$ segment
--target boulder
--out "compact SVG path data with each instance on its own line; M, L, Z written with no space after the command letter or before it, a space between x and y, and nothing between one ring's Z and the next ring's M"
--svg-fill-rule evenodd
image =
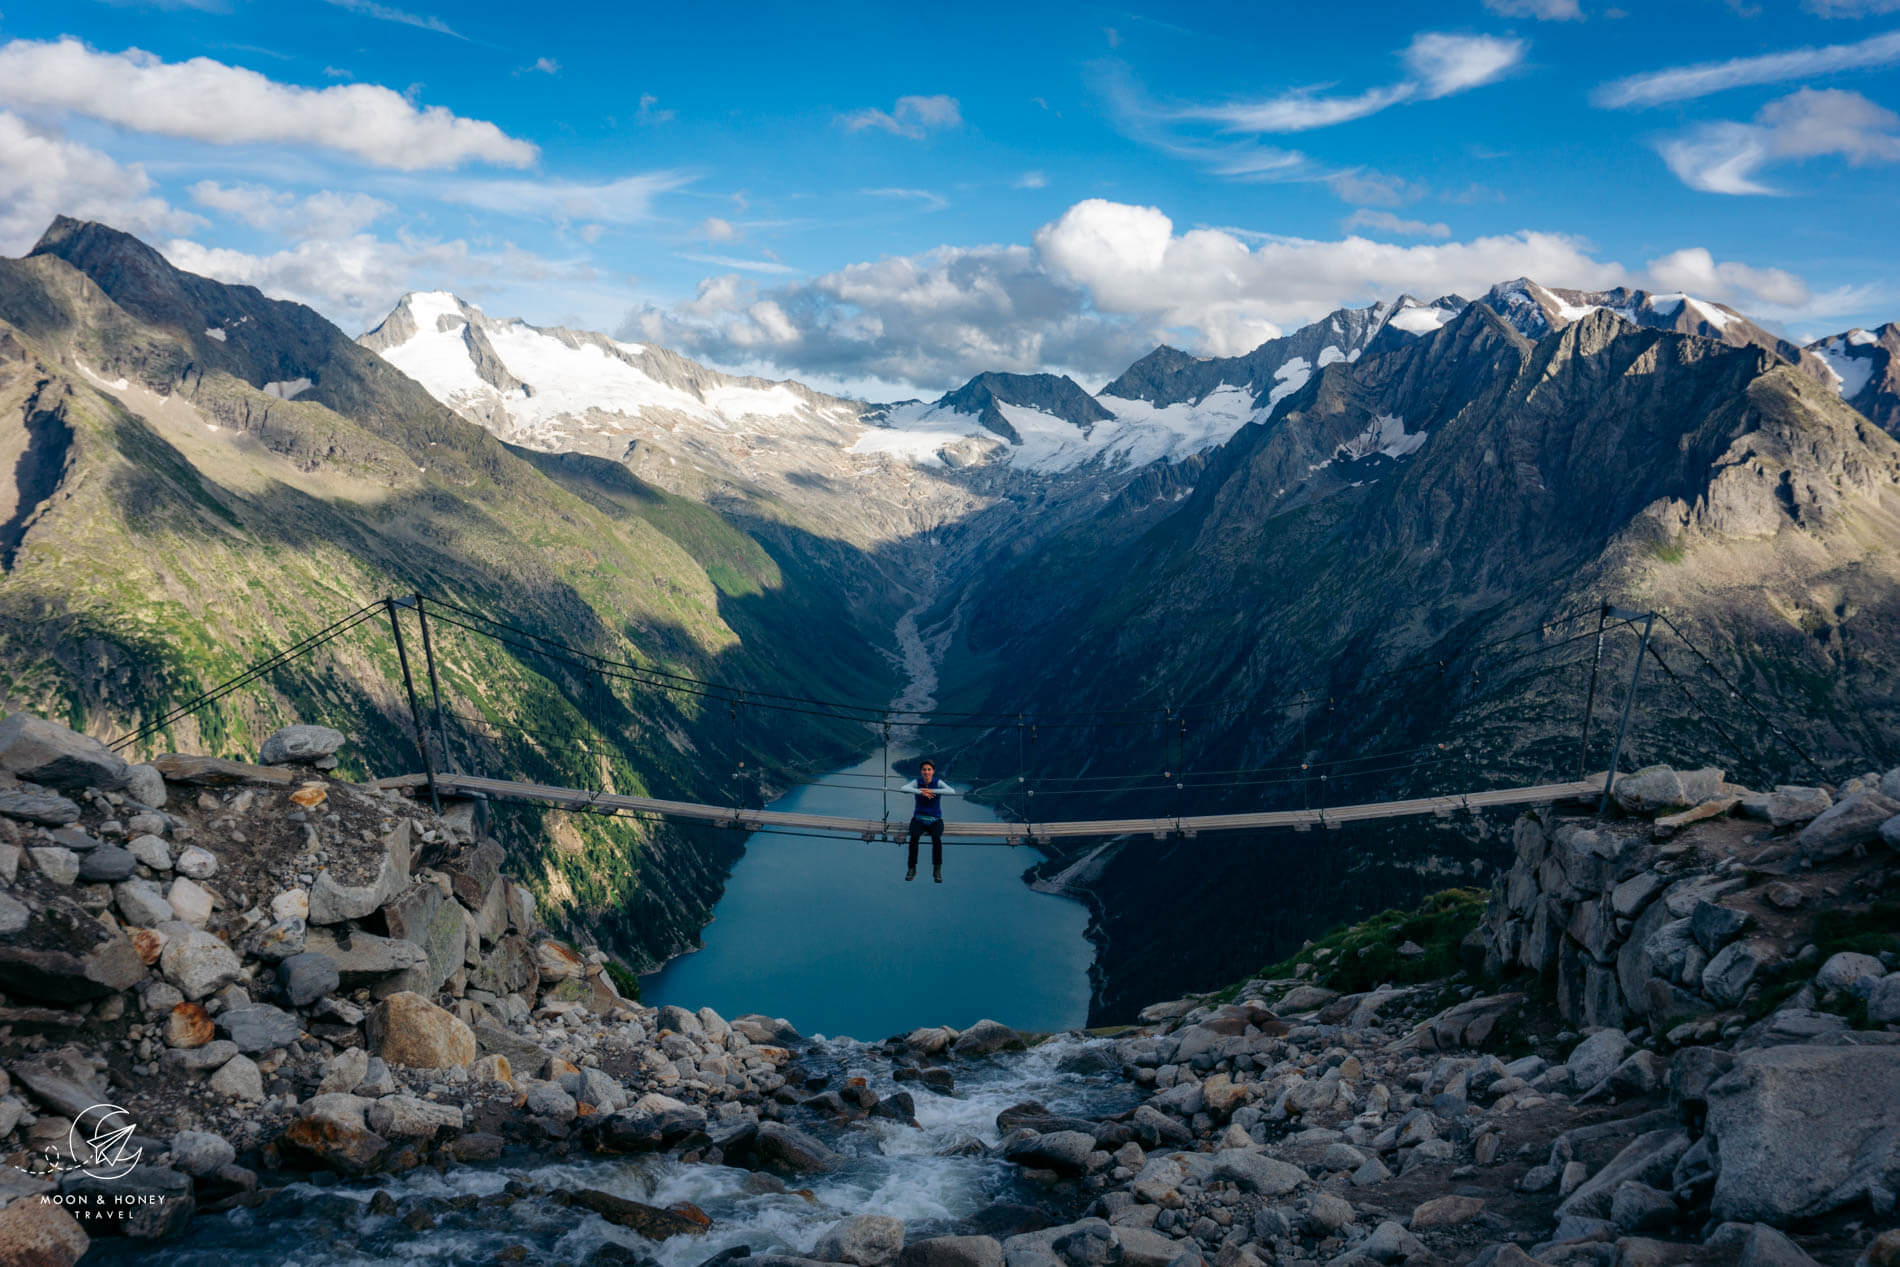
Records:
M115 901L126 922L135 927L148 928L169 922L176 918L174 910L154 882L147 880L129 880L115 886L114 893Z
M797 1173L831 1171L842 1165L843 1159L826 1145L804 1131L780 1122L760 1122L754 1148L762 1163L769 1168Z
M704 1235L706 1224L681 1213L648 1205L599 1190L582 1188L569 1193L572 1204L595 1213L610 1222L630 1229L648 1240L661 1241L677 1235Z
M1694 804L1677 772L1668 766L1654 765L1617 778L1612 797L1625 812L1651 814Z
M1626 1035L1620 1029L1605 1029L1587 1037L1572 1050L1567 1062L1571 1072L1573 1085L1580 1090L1587 1090L1607 1078L1622 1062L1629 1052L1631 1045Z
M193 1049L203 1047L215 1039L215 1025L203 1006L194 1002L179 1002L167 1012L165 1039L168 1046L175 1049Z
M433 1139L442 1134L458 1134L465 1128L464 1112L459 1106L428 1101L409 1095L398 1094L383 1097L375 1101L368 1110L366 1120L372 1130L388 1139Z
M283 959L278 966L278 988L285 1001L294 1007L306 1007L340 988L340 972L335 960L319 952L305 952Z
M1089 1155L1097 1149L1094 1136L1078 1131L1065 1130L1031 1136L1004 1146L1003 1156L1008 1160L1025 1167L1050 1170L1065 1177L1075 1177L1087 1173Z
M204 849L196 846L188 846L178 854L173 867L181 875L192 880L207 880L217 873L218 863L215 855Z
M202 999L236 979L241 973L241 964L236 955L217 937L201 929L172 925L176 931L165 945L160 958L160 971L190 1000Z
M940 1236L912 1242L903 1249L896 1261L898 1267L1005 1267L1001 1243L991 1236L974 1235L970 1236Z
M1413 1210L1409 1223L1413 1232L1461 1225L1469 1222L1481 1212L1486 1202L1482 1198L1451 1194L1427 1200Z
M1776 828L1808 823L1829 809L1833 803L1832 795L1824 788L1799 785L1779 785L1765 800L1760 813Z
M1784 1234L1765 1224L1757 1224L1751 1228L1742 1242L1741 1253L1736 1260L1736 1267L1821 1267L1817 1262Z
M425 882L412 885L383 908L383 916L391 936L422 948L427 959L374 986L372 993L385 994L406 988L430 997L437 993L452 975L463 966L468 939L465 914L457 902L443 896L437 885Z
M62 725L24 712L16 712L0 720L0 768L22 781L59 789L97 787L111 790L120 787L126 779L127 763L107 749L101 742Z
M534 965L542 985L581 977L585 973L586 964L575 950L563 942L552 938L546 938L533 944ZM693 1022L695 1032L699 1030L696 1016Z
M202 928L208 923L216 902L211 893L186 876L180 875L173 880L166 893L166 900L173 908L179 920L196 928Z
M251 1006L224 1010L216 1016L216 1028L235 1044L241 1053L256 1054L286 1047L301 1035L302 1027L296 1016L269 1005L255 1004Z
M1718 1167L1711 1208L1716 1218L1777 1223L1818 1216L1869 1197L1878 1209L1891 1209L1900 1186L1900 1152L1893 1143L1900 1134L1900 1047L1784 1045L1739 1052L1732 1069L1708 1087L1708 1132L1715 1142Z
M136 872L138 861L132 853L123 848L109 844L99 846L80 855L79 878L90 883L116 884L129 878Z
M133 800L152 809L162 808L167 802L168 795L163 775L154 765L141 763L128 766L123 787L125 791Z
M63 1116L76 1119L88 1109L106 1102L107 1083L104 1076L77 1047L64 1047L10 1065L12 1077L24 1086L39 1102Z
M884 1215L861 1214L846 1218L830 1226L820 1237L810 1256L820 1262L852 1264L856 1267L883 1267L897 1259L904 1246L905 1225L902 1220Z
M291 771L280 767L261 766L214 757L179 754L164 754L151 763L168 783L176 783L192 786L228 786L245 784L259 786L288 786L299 777Z
M239 1053L218 1067L209 1080L209 1086L215 1092L232 1099L253 1103L261 1102L265 1098L261 1068L247 1056Z
M972 1057L988 1055L1003 1050L1019 1050L1027 1045L1014 1029L999 1022L987 1018L978 1021L960 1034L952 1047L953 1054L959 1057Z
M1702 993L1719 1006L1731 1007L1741 1003L1748 989L1763 966L1773 958L1773 948L1765 943L1747 942L1733 942L1710 961L1701 976Z
M413 943L360 931L351 931L339 940L330 928L312 928L307 930L304 945L305 952L323 954L334 962L345 986L371 984L381 978L427 963L427 951Z
M415 1068L439 1068L462 1067L472 1064L479 1054L474 1034L463 1021L415 993L405 991L390 995L369 1013L367 1034L369 1046L389 1062Z
M365 917L385 904L408 883L412 863L410 819L404 818L384 839L380 853L372 860L347 869L332 866L319 873L309 892L309 924L328 925Z
M1714 956L1748 926L1750 918L1746 913L1712 902L1703 901L1697 903L1690 917L1691 934L1706 954Z
M1849 990L1864 978L1880 979L1886 975L1887 969L1880 959L1871 955L1853 952L1840 952L1828 957L1814 977L1816 984L1829 990Z
M23 788L0 789L0 816L45 826L63 826L75 822L80 816L80 807L68 798L49 791Z
M1892 1025L1900 1022L1900 973L1893 973L1872 984L1867 996L1866 1005L1870 1023L1876 1025Z
M311 764L333 755L345 743L345 735L333 729L316 725L293 724L277 731L266 739L259 750L259 760L263 765Z
M349 1093L327 1093L313 1096L301 1106L301 1115L280 1137L287 1153L346 1175L358 1175L372 1171L388 1147L388 1141L370 1128L365 1117L373 1101Z
M221 1167L236 1161L236 1149L221 1136L196 1130L185 1130L173 1135L170 1145L171 1164L174 1168L195 1177L211 1176Z
M152 833L143 833L128 841L126 848L138 863L157 871L170 871L173 866L173 856L169 843L160 836Z
M518 934L510 934L499 939L470 972L468 983L471 988L483 990L499 996L518 993L532 996L539 981L533 950L526 938Z
M1802 831L1798 839L1800 856L1807 860L1824 860L1833 858L1876 840L1883 824L1900 813L1900 802L1874 791L1863 791L1845 797L1814 819Z
M70 1213L59 1205L34 1199L19 1199L0 1209L0 1261L12 1267L71 1267L88 1253L91 1238Z
M1676 1163L1688 1149L1691 1142L1687 1130L1675 1127L1668 1127L1642 1133L1621 1150L1604 1166L1569 1193L1556 1209L1559 1219L1573 1216L1603 1220L1610 1219L1616 1190L1624 1183L1633 1182L1660 1188L1669 1186Z
M70 849L60 846L30 847L28 853L37 869L52 883L60 885L72 885L77 881L79 870L79 855Z
M29 934L34 944L0 944L0 991L58 1004L101 998L136 985L146 974L146 966L124 931L96 919L63 894L39 907L37 926L46 929L48 935Z
M506 858L503 849L495 841L484 841L443 865L442 870L449 876L452 894L471 912L481 911L501 882L500 869ZM503 906L506 911L506 898L504 894Z

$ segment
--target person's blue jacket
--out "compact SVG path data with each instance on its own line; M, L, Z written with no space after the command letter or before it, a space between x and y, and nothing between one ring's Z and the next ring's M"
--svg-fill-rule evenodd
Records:
M924 821L942 821L941 796L960 794L956 790L939 778L934 778L929 784L921 784L915 778L898 790L914 794L915 806L912 817ZM921 793L927 790L935 796L926 796Z

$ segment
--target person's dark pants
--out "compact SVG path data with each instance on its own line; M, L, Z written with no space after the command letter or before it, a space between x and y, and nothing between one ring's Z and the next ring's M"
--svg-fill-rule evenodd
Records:
M920 838L925 832L930 836L932 844L932 865L936 868L941 868L943 853L943 823L941 819L922 819L914 817L909 821L908 840L908 867L914 870L918 861L918 849Z

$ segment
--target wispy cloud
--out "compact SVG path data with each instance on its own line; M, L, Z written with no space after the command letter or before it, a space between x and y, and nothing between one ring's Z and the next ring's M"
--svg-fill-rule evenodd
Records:
M391 7L372 0L325 0L329 4L372 19L406 25L461 39L468 39L452 28L442 19L433 15L419 14Z
M1023 173L1014 183L1014 188L1024 190L1043 189L1049 184L1045 173L1039 170L1031 170Z
M1804 89L1765 105L1750 123L1723 121L1702 124L1684 135L1663 140L1658 147L1669 167L1684 183L1699 191L1731 195L1770 194L1779 192L1760 177L1763 169L1778 163L1834 155L1856 165L1880 162L1900 162L1900 117L1853 91Z
M553 220L558 223L593 222L625 225L652 219L654 198L687 185L696 179L696 173L682 170L660 170L606 182L516 179L465 179L430 182L417 191L447 201L520 218Z
M640 95L636 119L638 123L649 125L656 125L668 122L676 117L676 110L659 108L657 97L649 93Z
M517 72L518 74L537 73L547 74L551 76L558 75L560 71L560 63L555 59L543 56L538 58L530 65Z
M1600 85L1592 94L1592 103L1605 108L1637 108L1702 97L1737 87L1775 83L1829 74L1892 65L1900 61L1900 30L1848 44L1800 48L1761 56L1689 65L1626 77Z
M740 258L718 255L691 253L680 253L679 258L718 267L771 275L798 275L802 270L774 260Z
M924 204L925 210L934 211L945 209L949 205L948 200L941 195L929 190L911 188L882 187L861 189L860 193L867 196L896 199L915 200Z
M1446 223L1402 218L1391 212L1361 208L1342 221L1342 228L1349 232L1364 229L1415 237L1448 238L1451 231Z
M1823 18L1859 18L1900 12L1900 0L1805 0L1804 9Z
M1577 0L1483 0L1484 8L1495 14L1507 17L1526 17L1548 21L1582 20L1583 14Z
M1466 36L1420 32L1399 56L1408 74L1397 82L1345 95L1330 95L1320 87L1297 88L1265 98L1212 105L1188 105L1170 112L1174 120L1213 123L1223 132L1256 134L1301 132L1361 119L1407 101L1440 98L1488 84L1505 75L1522 60L1526 46L1521 40L1484 36Z
M955 97L940 95L910 95L899 97L890 111L869 107L839 115L837 123L851 131L880 130L912 139L921 139L931 131L958 127L962 122L959 103Z

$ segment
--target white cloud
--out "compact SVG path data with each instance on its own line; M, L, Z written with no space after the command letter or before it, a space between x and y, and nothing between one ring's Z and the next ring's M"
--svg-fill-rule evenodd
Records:
M740 231L728 220L718 217L708 217L699 225L699 235L709 243L735 241L741 236Z
M555 59L543 56L537 58L533 64L525 68L526 73L543 73L551 76L560 74L560 63Z
M432 15L418 14L398 9L368 0L325 0L332 5L377 20L407 25L460 39L467 39L452 28L442 19Z
M1663 140L1658 147L1671 171L1692 188L1706 192L1736 195L1777 193L1759 177L1762 169L1777 163L1838 154L1852 164L1900 161L1900 117L1855 92L1805 89L1764 105L1752 123L1721 121L1700 124L1685 134Z
M1717 262L1706 248L1695 247L1679 250L1648 262L1649 276L1658 288L1678 290L1721 301L1762 301L1784 308L1797 307L1811 299L1809 288L1802 279L1784 270L1769 268L1755 268L1736 262Z
M640 124L656 125L668 122L677 116L673 109L658 109L658 98L652 94L647 93L640 96L636 119Z
M1900 61L1900 32L1892 32L1850 44L1799 48L1773 54L1691 65L1626 77L1602 85L1592 93L1593 104L1613 108L1643 107L1704 96L1741 86L1758 85L1860 69L1888 66Z
M417 191L453 203L472 206L518 218L545 219L561 223L592 221L625 225L644 221L653 217L652 202L659 195L688 185L694 178L693 173L663 169L606 182L520 179L460 179L431 181Z
M1462 36L1437 33L1419 33L1404 54L1402 59L1428 98L1438 98L1486 85L1501 78L1521 62L1527 47L1523 40L1485 36Z
M1552 285L1595 289L1625 284L1689 290L1763 315L1792 317L1845 306L1844 295L1812 296L1803 280L1785 271L1717 260L1702 247L1678 250L1635 270L1596 257L1587 244L1565 235L1530 231L1455 241L1395 245L1352 235L1330 242L1216 228L1182 231L1158 208L1088 199L1041 229L1030 244L951 247L857 264L813 279L764 286L729 275L706 279L693 299L669 308L649 306L629 314L620 336L665 344L730 364L848 384L878 383L932 395L985 370L1063 370L1097 386L1162 340L1206 354L1235 354L1341 307L1409 293L1424 297L1479 294L1500 280L1526 275ZM1435 235L1445 226L1396 222Z
M860 191L863 195L875 197L916 201L923 204L925 210L936 211L945 209L950 204L946 198L930 190L894 187L867 188Z
M396 210L392 204L368 195L324 190L301 198L289 192L256 185L223 185L209 179L195 183L190 191L195 203L236 219L252 227L273 231L294 239L348 237Z
M1400 217L1390 212L1363 208L1356 211L1342 222L1342 227L1349 232L1356 229L1371 229L1408 236L1446 238L1450 236L1450 226L1441 222L1428 222Z
M202 245L192 240L173 240L163 247L164 253L177 267L226 282L253 285L275 297L306 303L347 328L366 329L381 320L397 296L411 289L452 289L465 296L479 296L487 286L593 280L595 271L584 262L550 260L507 243L496 249L479 249L462 240L442 241L402 235L393 241L361 233L343 239L306 241L286 250L261 255Z
M405 170L453 167L472 160L526 167L538 154L534 144L510 136L492 123L460 117L440 106L419 109L398 93L378 85L350 84L314 89L276 82L259 73L201 57L171 64L138 49L119 54L100 53L70 38L52 42L14 40L0 47L0 104L74 112L133 130L220 144L266 143L316 146L350 154L375 165Z
M837 123L854 132L875 129L914 139L922 139L929 131L957 127L962 121L959 102L953 96L939 95L910 95L899 97L890 112L868 107L837 116Z
M1014 187L1018 189L1029 190L1046 188L1048 181L1045 173L1039 170L1031 170L1023 173L1014 183Z
M1395 83L1344 96L1330 95L1313 88L1299 88L1263 99L1215 105L1193 105L1170 112L1175 121L1213 123L1224 132L1257 134L1297 132L1332 126L1372 115L1406 101L1444 97L1495 81L1521 62L1526 47L1522 40L1423 32L1399 55L1409 75Z
M57 214L102 220L133 233L174 233L191 231L205 224L203 218L175 208L153 192L153 183L140 165L123 165L102 152L39 129L7 111L0 111L0 254L24 255Z
M1858 18L1900 12L1900 0L1806 0L1804 7L1810 12L1824 18Z
M774 275L795 275L803 271L778 261L770 259L753 259L697 253L681 253L679 258L723 268Z
M1581 20L1583 16L1577 0L1483 0L1484 8L1495 14L1508 17L1528 17L1540 20Z

